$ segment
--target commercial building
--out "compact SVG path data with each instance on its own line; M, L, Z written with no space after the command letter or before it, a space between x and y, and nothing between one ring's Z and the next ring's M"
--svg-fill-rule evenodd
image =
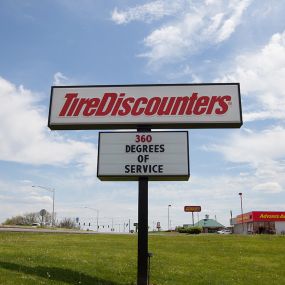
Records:
M285 212L271 211L252 211L236 217L233 231L237 234L264 234L262 233L271 234L285 234Z
M209 215L205 215L205 218L200 220L196 223L195 222L194 227L202 227L202 228L203 233L216 233L216 232L225 228L226 227L215 220L209 218ZM193 225L187 224L185 225L182 226L184 227L190 227Z

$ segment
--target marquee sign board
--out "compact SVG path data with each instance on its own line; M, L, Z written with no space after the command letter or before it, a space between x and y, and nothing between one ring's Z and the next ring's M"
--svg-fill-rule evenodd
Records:
M51 95L48 126L51 130L92 129L135 129L142 125L146 125L151 129L160 128L168 129L179 128L239 128L242 124L241 104L239 83L218 83L214 84L175 84L153 85L113 85L83 86L53 86L51 90Z
M184 206L184 211L187 212L201 212L201 206Z
M189 180L189 160L188 135L188 131L179 131L177 132L113 132L99 132L99 139L97 175L100 180L107 181L135 181L142 177L147 177L151 180L171 180L176 181Z

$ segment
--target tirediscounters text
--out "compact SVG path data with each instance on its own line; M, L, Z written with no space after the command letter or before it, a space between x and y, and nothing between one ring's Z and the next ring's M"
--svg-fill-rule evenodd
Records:
M100 86L64 87L56 86L52 87L49 120L49 127L54 130L67 129L129 129L136 128L140 125L148 125L152 128L168 128L213 127L240 127L242 123L240 94L239 89L239 84L231 84L177 85L168 85L154 86L150 85L142 86Z

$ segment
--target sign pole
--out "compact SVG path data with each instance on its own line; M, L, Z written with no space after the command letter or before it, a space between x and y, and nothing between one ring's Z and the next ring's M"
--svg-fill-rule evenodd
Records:
M138 258L137 263L138 267L137 276L137 285L148 285L148 181L148 177L140 177L138 181L138 240ZM147 127L140 127L136 130L139 132L149 132L152 130Z
M138 199L139 197L138 214L138 264L137 281L137 285L147 285L148 275L148 262L147 264L148 258L148 177L139 178L139 194Z

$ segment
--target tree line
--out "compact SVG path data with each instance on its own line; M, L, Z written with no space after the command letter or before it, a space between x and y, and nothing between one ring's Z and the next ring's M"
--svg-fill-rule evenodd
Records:
M36 212L26 213L22 215L12 216L14 217L9 218L4 221L3 225L8 225L29 226L35 225L44 226L51 226L52 224L52 214L47 211L46 211L44 216L41 215L40 212ZM76 229L78 228L75 222L72 218L65 217L59 221L55 220L55 225L56 227L72 229Z

